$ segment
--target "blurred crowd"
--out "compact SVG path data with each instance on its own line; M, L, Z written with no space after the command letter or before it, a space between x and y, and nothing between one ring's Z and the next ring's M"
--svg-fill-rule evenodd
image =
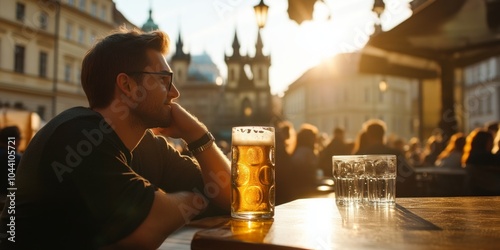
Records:
M417 196L417 180L416 173L420 169L436 168L462 171L467 170L468 194L473 195L500 195L500 141L499 122L488 123L481 127L476 128L467 134L460 132L446 138L440 129L435 129L430 137L423 142L416 137L411 138L407 141L393 134L389 135L385 122L376 118L363 123L354 141L348 141L345 137L345 129L338 127L334 127L330 136L325 136L313 124L305 123L296 129L287 121L277 122L275 126L276 130L276 174L277 188L277 202L284 202L297 198L309 196L315 193L319 179L332 177L332 156L356 154L362 155L373 154L397 154L398 168L397 197Z

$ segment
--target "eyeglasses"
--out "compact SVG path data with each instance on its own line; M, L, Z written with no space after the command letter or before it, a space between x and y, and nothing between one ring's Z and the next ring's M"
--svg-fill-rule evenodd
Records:
M160 75L161 77L163 82L167 87L168 92L170 92L173 82L173 72L166 71L163 71L159 72L132 72L126 73L130 75L137 74L143 74Z

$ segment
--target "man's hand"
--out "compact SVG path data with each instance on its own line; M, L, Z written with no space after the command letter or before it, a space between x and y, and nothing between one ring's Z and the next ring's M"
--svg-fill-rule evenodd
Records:
M152 129L154 133L168 137L175 138L180 138L189 143L198 139L204 135L207 131L206 127L200 122L199 122L197 118L192 115L177 103L173 102L170 104L172 115L172 122L170 126L165 128L156 128Z

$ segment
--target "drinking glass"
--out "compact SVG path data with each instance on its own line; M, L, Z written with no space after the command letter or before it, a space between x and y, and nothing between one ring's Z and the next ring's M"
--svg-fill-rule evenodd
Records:
M335 192L336 202L339 205L350 205L360 203L363 201L364 187L365 180L364 171L364 156L360 155L337 155L332 157Z
M365 155L365 173L368 189L367 195L368 193L367 201L372 204L395 204L396 188L397 164L397 160L395 155Z

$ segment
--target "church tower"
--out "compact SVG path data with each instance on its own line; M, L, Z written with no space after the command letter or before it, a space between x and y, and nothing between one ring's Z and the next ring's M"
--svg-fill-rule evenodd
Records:
M224 93L224 112L227 117L232 117L231 123L226 126L253 125L268 125L270 122L272 107L268 73L270 64L270 56L264 56L262 50L263 44L259 34L256 45L256 53L254 57L244 56L240 54L240 46L236 32L232 43L233 53L231 56L226 55L225 60L228 70L227 84Z
M141 29L146 32L154 31L159 29L159 27L154 21L152 18L152 8L150 7L149 13L149 17L147 21L144 24Z
M256 105L259 116L263 122L271 120L272 114L272 98L270 89L269 78L269 70L271 63L270 56L265 56L263 53L263 44L260 33L259 31L255 48L256 50L255 56L249 60L249 64L250 64L253 76L254 90L257 94L257 101Z
M176 43L176 50L174 54L171 59L171 66L174 73L174 80L176 85L180 87L184 85L188 80L188 71L191 60L191 56L190 53L185 53L183 50L183 46L184 46L180 32L179 28L179 34Z

